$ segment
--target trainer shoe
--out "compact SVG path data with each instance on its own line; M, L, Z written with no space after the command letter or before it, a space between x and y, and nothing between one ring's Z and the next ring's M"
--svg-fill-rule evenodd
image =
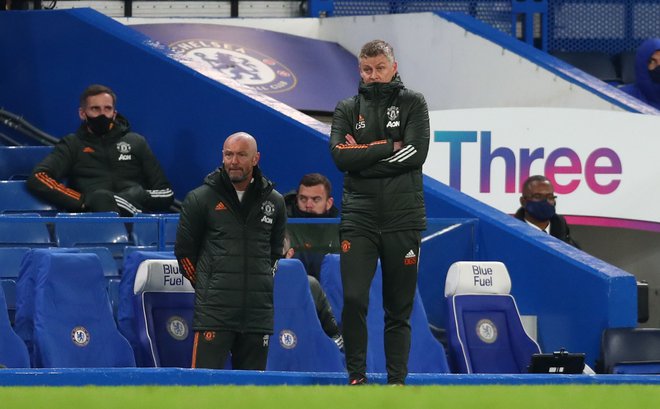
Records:
M354 386L362 385L366 385L367 383L367 378L363 377L360 377L352 379L349 381L349 385Z

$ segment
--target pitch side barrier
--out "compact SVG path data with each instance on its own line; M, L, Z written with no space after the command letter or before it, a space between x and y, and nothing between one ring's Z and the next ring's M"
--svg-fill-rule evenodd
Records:
M189 386L242 385L272 386L279 385L346 385L346 374L338 373L255 371L243 371L173 368L62 368L58 369L3 369L0 373L0 386L139 386L168 385ZM660 385L660 377L652 375L577 375L531 374L504 375L498 374L409 374L406 381L408 385L549 385L573 384L596 385L637 384ZM368 374L371 384L386 384L386 374Z

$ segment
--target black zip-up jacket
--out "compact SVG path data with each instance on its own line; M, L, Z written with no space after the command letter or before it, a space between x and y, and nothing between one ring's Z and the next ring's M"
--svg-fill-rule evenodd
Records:
M118 114L113 127L106 135L98 136L89 132L84 122L76 133L65 136L55 146L53 151L36 166L27 182L28 188L36 195L62 209L69 211L81 211L86 194L102 189L117 193L131 191L130 196L123 197L137 208L152 211L166 211L172 203L174 198L171 186L144 137L131 131L127 120ZM67 185L61 184L62 179L67 179Z
M239 202L236 192L225 171L219 169L207 176L203 185L189 192L182 205L175 246L175 253L184 276L193 284L196 293L193 326L195 331L214 330L270 334L273 330L273 275L277 260L282 257L286 220L284 201L271 182L261 175L259 168L255 166L252 181L244 195L243 201Z
M422 166L428 153L430 128L427 104L421 94L405 88L398 74L388 83L360 84L358 95L339 102L334 112L330 140L330 150L336 166L344 173L344 182L341 229L363 229L369 231L386 232L406 230L424 230L426 226ZM350 145L345 141L348 133L355 138L357 145ZM395 153L393 146L394 141L402 141L403 147Z
M579 249L581 248L577 242L571 237L569 227L564 217L555 213L550 220L550 235L571 245ZM524 222L525 222L525 208L520 207L514 215L514 217Z

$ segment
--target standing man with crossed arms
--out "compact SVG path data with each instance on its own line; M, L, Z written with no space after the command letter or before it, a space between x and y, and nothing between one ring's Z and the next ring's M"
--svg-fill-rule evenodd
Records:
M366 322L370 286L380 257L383 276L383 302L385 313L385 353L389 384L401 385L405 383L410 346L411 330L409 321L416 289L421 233L426 227L422 167L427 155L429 144L429 120L426 102L421 94L405 88L397 72L397 65L391 45L381 40L376 40L363 45L359 57L359 68L361 79L358 95L339 102L334 112L330 142L330 150L336 165L344 174L344 187L340 231L340 260L344 300L342 317L349 385L367 384L366 371L367 331Z

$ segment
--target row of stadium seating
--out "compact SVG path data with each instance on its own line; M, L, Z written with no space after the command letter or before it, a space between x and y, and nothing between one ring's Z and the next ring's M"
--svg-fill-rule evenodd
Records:
M30 357L29 362L13 362L6 357L7 350L4 346L0 352L0 362L8 366L61 367L146 366L168 366L189 367L191 358L193 290L178 272L178 267L171 252L133 252L127 257L125 271L119 284L118 327L112 316L100 260L96 254L51 248L30 250L24 257L17 287L17 307L15 329L21 340L13 350L13 357L22 356L14 351L24 343ZM330 372L343 372L345 368L343 356L332 340L325 335L318 320L303 265L299 260L281 260L275 279L275 327L270 346L267 370ZM421 300L417 294L411 323L413 331L410 364L410 372L449 372L443 346L431 335ZM372 287L369 320L369 356L368 371L385 372L383 344L383 316L379 271ZM336 282L339 278L338 257L330 256L324 262L322 282ZM4 326L2 333L13 332L4 312L0 310L0 326ZM333 299L337 299L337 288L328 290ZM12 343L4 340L1 345Z
M106 213L57 213L53 216L42 216L37 213L28 213L4 214L0 215L0 246L61 247L94 246L102 245L110 248L114 254L121 254L124 247L131 245L138 246L156 246L173 247L176 235L176 229L179 215L139 214L132 218L120 218L118 214L113 212Z

